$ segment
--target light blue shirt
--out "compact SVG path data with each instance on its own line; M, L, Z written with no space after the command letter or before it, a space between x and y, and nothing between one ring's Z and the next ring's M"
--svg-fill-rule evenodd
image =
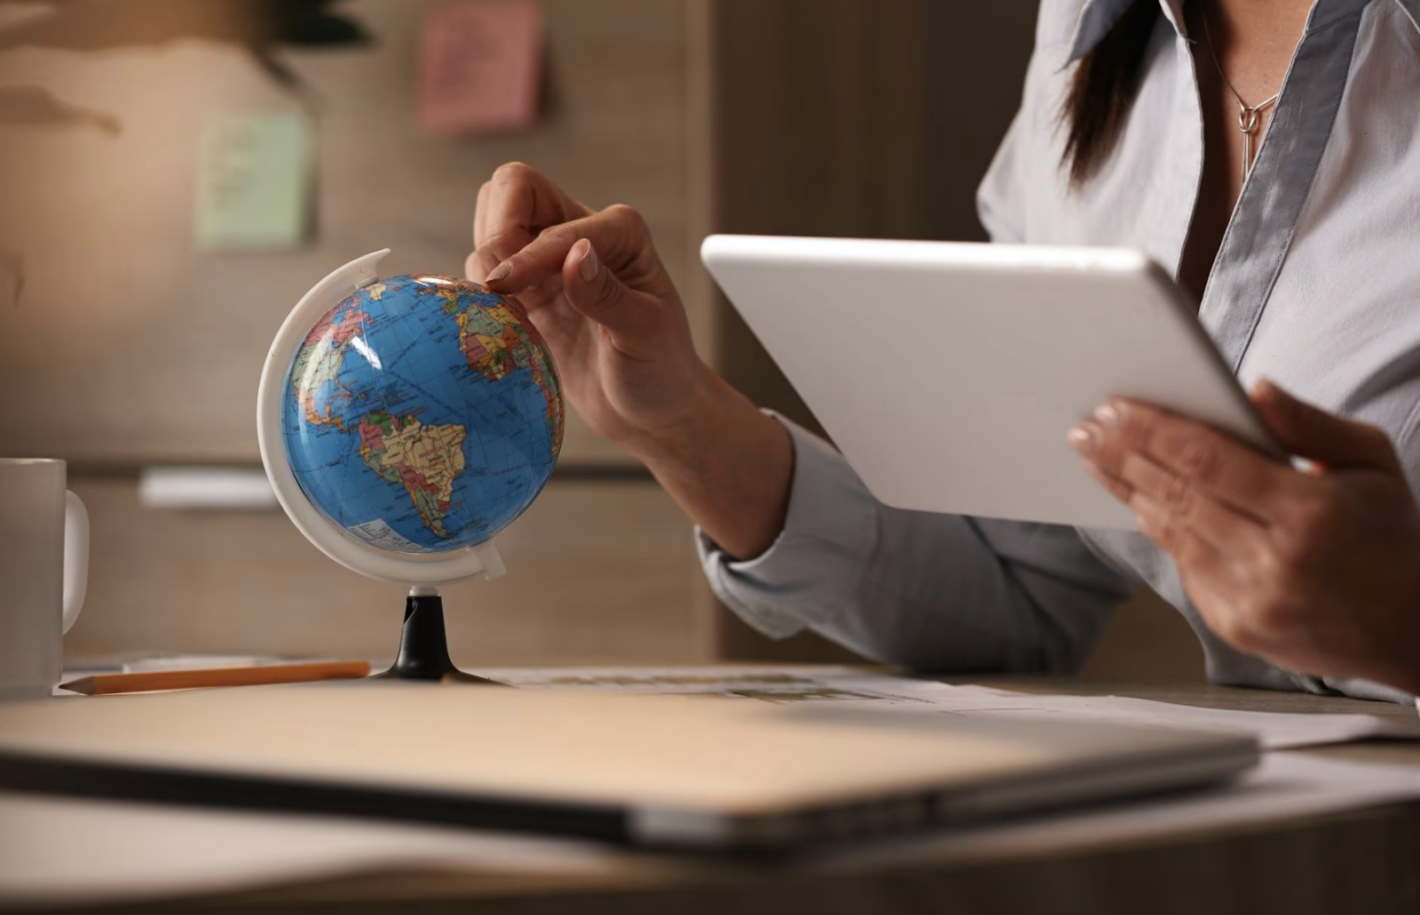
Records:
M1255 163L1218 253L1200 308L1200 319L1245 385L1263 375L1320 406L1381 426L1396 442L1414 490L1420 482L1420 36L1420 0L1316 0ZM1184 591L1171 559L1140 534L901 511L878 504L844 460L827 445L788 422L796 459L786 527L767 553L749 562L732 562L700 533L698 539L707 577L720 598L755 628L780 638L808 627L875 660L921 669L968 671L1063 671L1078 666L1135 582L1147 582L1185 616L1204 645L1208 676L1214 682L1412 701L1399 691L1370 682L1309 677L1235 650L1210 631ZM1044 0L1022 105L978 193L979 216L995 242L1132 246L1177 271L1202 173L1202 115L1181 0ZM1163 12L1149 46L1142 83L1116 150L1080 192L1066 188L1056 118L1073 62L1094 46L1131 2L1161 2Z

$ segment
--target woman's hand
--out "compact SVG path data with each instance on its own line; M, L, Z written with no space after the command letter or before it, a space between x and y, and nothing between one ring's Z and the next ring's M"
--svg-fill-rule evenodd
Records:
M467 277L517 299L552 349L566 397L595 432L624 446L642 460L693 520L730 555L746 559L767 549L784 526L793 468L793 447L787 431L707 367L694 350L684 307L656 252L644 220L626 205L593 212L532 167L516 163L500 167L480 191L474 225L475 249L466 262Z
M683 305L657 254L645 223L636 210L620 205L596 212L574 199L541 173L519 162L501 166L480 189L474 223L475 250L466 260L467 277L501 293L515 295L554 353L568 399L594 431L635 451L677 433L692 411L707 370L694 351Z
M1291 669L1314 675L1367 678L1420 694L1420 515L1396 453L1385 433L1376 427L1328 414L1293 398L1268 381L1254 388L1252 399L1282 446L1313 465L1305 472L1276 461L1202 425L1136 402L1117 400L1101 405L1093 418L1071 430L1069 440L1096 479L1136 513L1141 530L1175 560L1184 587L1210 628L1233 646Z

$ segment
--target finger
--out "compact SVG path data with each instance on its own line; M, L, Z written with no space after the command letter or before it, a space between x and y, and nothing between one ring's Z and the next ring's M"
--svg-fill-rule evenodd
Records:
M1263 379L1253 387L1251 398L1266 422L1283 446L1299 456L1320 462L1331 467L1365 467L1399 474L1403 472L1391 440L1384 431L1372 425L1333 414L1297 399L1269 380Z
M1266 548L1267 528L1254 517L1216 500L1191 485L1187 481L1141 455L1135 454L1126 459L1121 472L1121 480L1130 490L1127 502L1137 515L1145 514L1174 526L1187 529L1209 544L1217 552L1235 559L1250 560Z
M590 215L592 211L565 193L543 174L522 163L514 162L500 166L480 189L475 218L475 256L466 260L466 272L471 280L485 283L487 275L504 260L522 250L547 226Z
M1242 564L1221 553L1192 530L1174 524L1144 501L1135 512L1139 530L1173 559L1181 582L1193 604L1211 628L1226 640L1235 635L1242 619L1237 609L1239 595L1244 594L1249 586Z
M562 269L573 246L585 238L596 248L599 264L628 262L649 246L650 242L639 219L628 217L629 208L613 207L604 211L548 229L511 254L489 272L487 282L490 288L499 292L517 292ZM501 241L496 235L488 246L497 250Z
M1098 436L1096 460L1114 475L1120 477L1124 458L1131 453L1142 453L1207 494L1263 520L1270 520L1279 497L1291 493L1299 477L1292 469L1200 423L1137 402L1114 399L1097 409L1093 423Z
M588 323L587 319L573 308L560 293L561 279L560 274L556 280L558 288L555 292L544 291L532 296L524 294L514 299L522 305L529 321L554 350L554 356L563 357L562 346L568 345Z
M534 168L519 162L512 162L499 167L490 180L486 222L484 228L489 238L511 231L521 231L535 238L544 228L591 215L590 210L564 192L550 179Z
M642 345L652 337L655 324L659 319L658 309L641 295L630 290L604 265L593 244L587 239L580 239L572 247L564 263L562 273L564 294L574 309L604 327L613 334L623 352L634 357L650 357L654 353L641 351Z
M476 248L466 261L466 269L469 279L481 283L486 283L488 275L509 257L516 254L533 241L532 236L521 230L511 230L485 239L484 243Z
M1214 563L1203 563L1194 568L1179 568L1180 580L1186 593L1208 629L1233 647L1254 654L1259 646L1247 625L1247 618L1241 607L1241 598L1246 592L1247 585L1227 563Z
M1099 465L1089 460L1085 460L1085 467L1090 476L1102 487L1108 491L1119 501L1128 505L1133 495L1132 487L1125 481L1104 471Z
M482 184L477 197L474 224L474 247L477 248L483 245L488 233L486 227L490 205L489 201L492 185L490 180Z
M1140 531L1175 560L1181 571L1187 569L1190 574L1207 574L1217 578L1235 576L1231 559L1192 529L1167 512L1161 505L1146 497L1141 497L1136 494L1131 501Z
M476 248L467 258L465 268L467 277L476 283L486 283L486 276L509 255L517 252L522 247L517 240L504 235L499 237L496 241L485 241L484 245Z
M1170 496L1160 498L1155 492L1145 491L1159 489L1158 483L1144 473L1127 471L1132 461L1126 462L1125 476L1113 476L1088 459L1084 465L1092 478L1138 516L1144 514L1159 518L1162 525L1165 514L1172 514L1175 523L1190 529L1220 554L1243 559L1254 557L1265 547L1265 530L1257 521L1205 496L1194 498L1172 496L1175 508L1166 511ZM1166 470L1152 465L1159 474L1168 474ZM1147 462L1146 458L1136 456L1136 461Z

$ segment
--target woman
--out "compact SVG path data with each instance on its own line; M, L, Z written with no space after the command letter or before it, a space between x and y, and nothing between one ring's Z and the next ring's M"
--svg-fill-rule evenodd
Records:
M879 660L933 670L1063 670L1079 663L1134 580L1148 582L1186 616L1206 648L1208 673L1215 682L1409 701L1420 689L1420 520L1410 482L1420 476L1420 12L1420 0L1045 0L1022 105L979 193L981 220L997 242L1119 245L1144 249L1201 300L1201 318L1281 442L1306 462L1275 464L1185 418L1119 400L1105 404L1068 436L1097 480L1138 514L1142 534L906 512L877 504L839 455L807 432L755 408L694 356L683 309L637 213L624 206L593 212L526 165L503 166L480 191L468 275L519 297L554 348L570 399L592 427L638 456L696 522L706 572L721 599L765 633L780 637L808 627ZM1333 413L1306 404L1263 379L1275 378Z

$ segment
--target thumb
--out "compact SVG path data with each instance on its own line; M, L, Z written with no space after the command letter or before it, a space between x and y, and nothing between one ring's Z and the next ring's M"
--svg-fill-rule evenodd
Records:
M575 310L610 331L620 343L635 346L646 340L654 325L658 310L639 294L627 288L602 262L590 240L582 238L573 245L563 265L564 294Z
M1251 399L1282 446L1293 454L1333 468L1348 467L1363 467L1401 473L1400 465L1388 435L1376 426L1336 415L1299 400L1269 380L1263 378L1252 387Z

